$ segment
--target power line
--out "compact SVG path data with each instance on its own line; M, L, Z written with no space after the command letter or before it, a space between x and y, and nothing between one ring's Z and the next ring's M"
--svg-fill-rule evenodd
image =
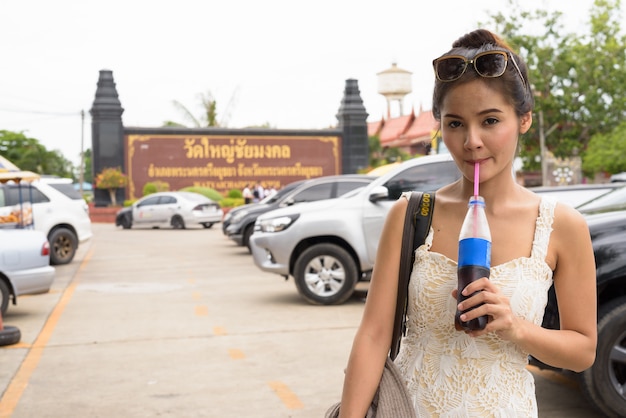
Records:
M40 111L34 110L14 109L0 108L0 111L5 112L15 113L30 114L42 115L53 116L80 116L82 111L70 112L56 112Z

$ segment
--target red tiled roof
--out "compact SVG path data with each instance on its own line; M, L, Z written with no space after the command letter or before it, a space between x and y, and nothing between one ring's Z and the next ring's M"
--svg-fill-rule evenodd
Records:
M422 111L416 116L414 110L408 115L368 123L368 136L378 135L382 146L389 146L398 147L423 142L431 139L434 131L438 128L438 123L433 117L431 111Z
M368 122L367 127L368 125L368 136L375 136L379 134L384 124L384 119L374 122Z
M386 145L386 143L394 140L400 137L409 129L415 118L414 114L412 112L410 115L406 115L395 118L390 119L386 121L382 129L379 134L380 141L381 145Z
M438 122L433 118L431 110L419 114L404 135L411 143L420 142L432 139L433 133L438 127Z

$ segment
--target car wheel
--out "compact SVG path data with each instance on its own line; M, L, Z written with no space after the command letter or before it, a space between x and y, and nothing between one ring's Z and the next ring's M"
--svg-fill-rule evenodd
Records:
M311 303L326 305L343 303L353 294L357 279L357 267L355 261L347 251L335 244L319 244L306 249L298 258L294 267L294 274L296 287L301 296Z
M254 225L253 223L245 227L243 236L242 245L247 247L249 252L252 253L252 251L250 245L250 238L254 231Z
M4 326L0 331L0 346L3 346L15 344L19 342L21 338L21 334L20 330L16 327L12 326Z
M55 228L50 234L48 238L51 248L50 263L54 265L61 265L70 263L75 255L78 244L78 240L75 234L70 230L66 228Z
M123 229L131 229L132 225L132 223L131 219L127 216L123 216L121 220L121 225Z
M582 389L595 406L608 416L613 417L626 417L626 298L623 297L612 301L600 309L598 327L598 342L595 362L592 367L581 373Z
M10 294L8 285L7 284L4 280L0 278L0 315L4 315L7 311L10 298Z
M202 226L207 229L210 229L214 224L215 223L206 222L208 223L203 223Z
M176 215L171 218L171 226L175 229L185 229L185 224L183 220L179 215Z

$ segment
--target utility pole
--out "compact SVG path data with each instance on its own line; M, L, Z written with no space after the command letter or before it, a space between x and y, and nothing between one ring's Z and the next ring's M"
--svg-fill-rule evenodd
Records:
M542 182L542 186L548 186L547 160L547 154L545 144L544 122L543 117L543 110L539 110L538 114L539 120L539 128L540 144L541 166Z

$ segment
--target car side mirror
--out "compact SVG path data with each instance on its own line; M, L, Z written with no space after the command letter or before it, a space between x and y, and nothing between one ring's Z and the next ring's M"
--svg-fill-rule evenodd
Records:
M381 200L387 200L389 195L389 193L387 187L383 186L378 186L374 188L373 188L370 194L369 195L369 201L373 203L375 203Z

